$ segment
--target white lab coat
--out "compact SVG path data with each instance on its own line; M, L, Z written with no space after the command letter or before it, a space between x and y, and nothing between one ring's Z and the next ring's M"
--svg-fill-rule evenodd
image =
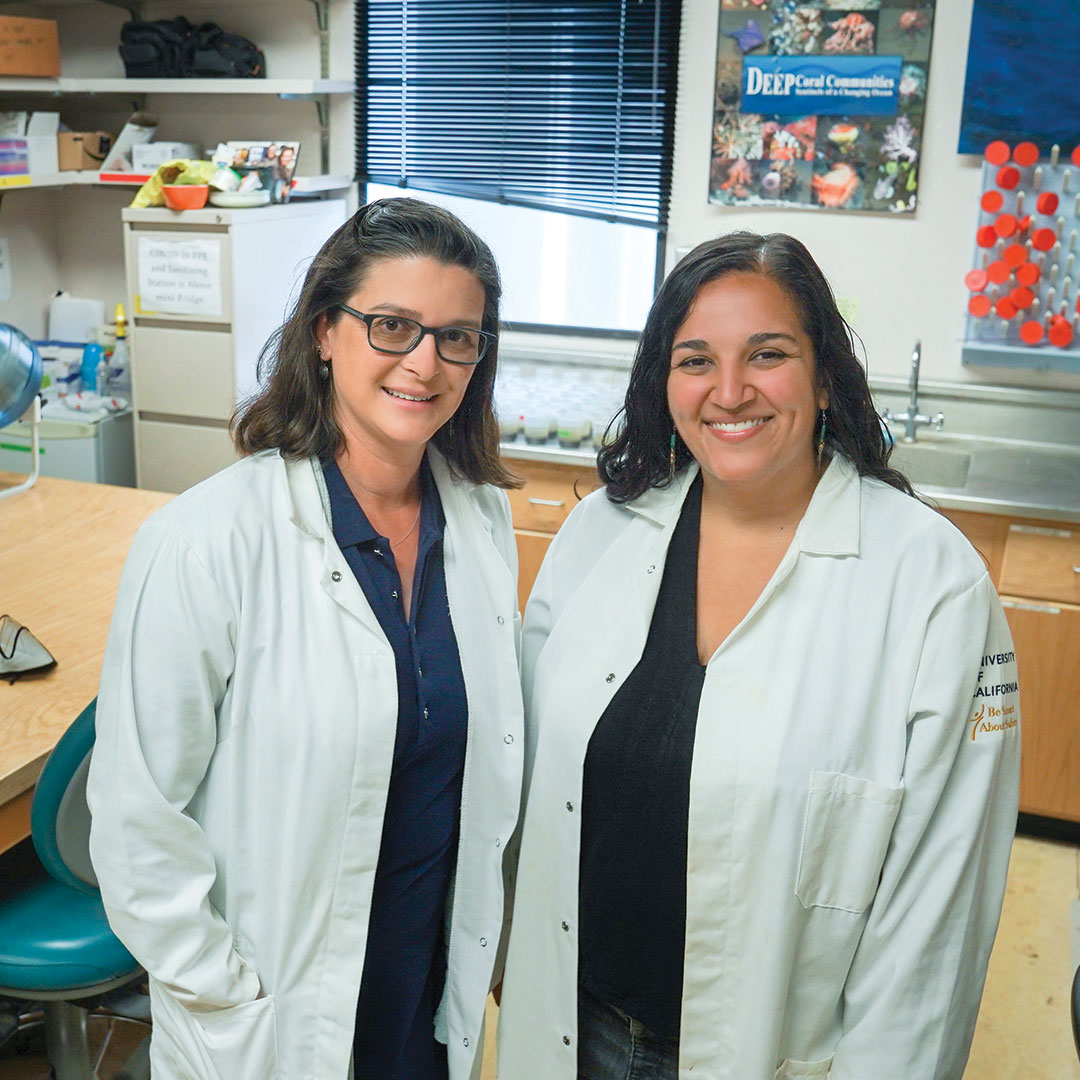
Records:
M834 1080L957 1080L963 1071L1000 908L1017 809L1019 748L1015 662L1005 617L980 558L946 518L877 480L860 480L850 464L838 456L821 479L787 553L757 602L709 661L699 708L690 786L685 964L679 1070L680 1080L762 1080L830 1077ZM577 1049L577 926L582 766L594 725L643 652L671 536L696 465L667 490L651 490L630 506L615 506L599 491L578 505L547 553L526 611L522 650L526 717L526 804L499 1029L499 1080L574 1080Z
M122 578L103 668L88 794L93 817L91 850L110 924L149 974L154 1023L151 1056L154 1080L344 1080L348 1072L370 906L395 738L398 696L394 654L332 534L315 461L286 462L274 451L246 458L179 497L150 519L137 534ZM469 708L457 865L449 910L448 975L435 1033L448 1044L451 1079L478 1077L484 1010L504 919L503 858L520 803L522 712L517 662L516 554L505 493L453 479L441 456L428 452L445 513L444 565Z

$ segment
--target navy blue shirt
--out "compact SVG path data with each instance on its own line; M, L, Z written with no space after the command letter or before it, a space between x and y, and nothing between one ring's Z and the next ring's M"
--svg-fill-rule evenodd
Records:
M388 539L377 535L334 462L323 463L334 536L395 653L399 699L394 757L373 894L354 1042L355 1080L443 1080L447 1075L446 1048L433 1037L433 1018L445 981L444 913L448 889L455 865L468 716L466 693L448 601L443 560L444 513L426 458L420 467L421 503L418 544L409 619L405 618L399 574Z

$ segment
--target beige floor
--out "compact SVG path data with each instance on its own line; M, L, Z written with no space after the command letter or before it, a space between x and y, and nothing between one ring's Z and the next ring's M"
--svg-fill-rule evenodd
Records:
M1069 1016L1069 1002L1073 960L1070 933L1070 905L1080 894L1080 848L1020 836L1014 844L1007 893L965 1080L1080 1080L1080 1067L1073 1047ZM0 1051L0 1080L46 1080L48 1072L40 1058L27 1056L14 1059ZM493 1035L498 1014L492 1001L488 1004L488 1037L484 1057L483 1080L495 1080L495 1048Z
M1075 1080L1080 1077L1080 1065L1073 1045L1069 1005L1074 958L1070 936L1070 907L1080 893L1080 848L1019 836L1014 843L1002 918L991 959L985 991L965 1080Z

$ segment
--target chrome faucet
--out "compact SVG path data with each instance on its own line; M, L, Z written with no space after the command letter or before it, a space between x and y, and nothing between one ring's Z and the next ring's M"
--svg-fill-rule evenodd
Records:
M883 411L882 418L888 422L903 424L904 429L903 442L913 444L916 440L916 433L919 426L934 424L937 431L943 430L944 414L939 411L933 418L918 412L918 384L921 354L921 342L916 341L912 355L909 382L909 401L905 412L893 413L887 409Z

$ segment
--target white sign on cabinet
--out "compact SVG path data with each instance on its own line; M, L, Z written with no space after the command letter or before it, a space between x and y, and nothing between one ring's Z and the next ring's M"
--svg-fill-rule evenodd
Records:
M137 285L140 308L144 313L151 313L220 316L223 310L221 284L221 243L218 239L174 240L160 237L139 237L137 252Z

